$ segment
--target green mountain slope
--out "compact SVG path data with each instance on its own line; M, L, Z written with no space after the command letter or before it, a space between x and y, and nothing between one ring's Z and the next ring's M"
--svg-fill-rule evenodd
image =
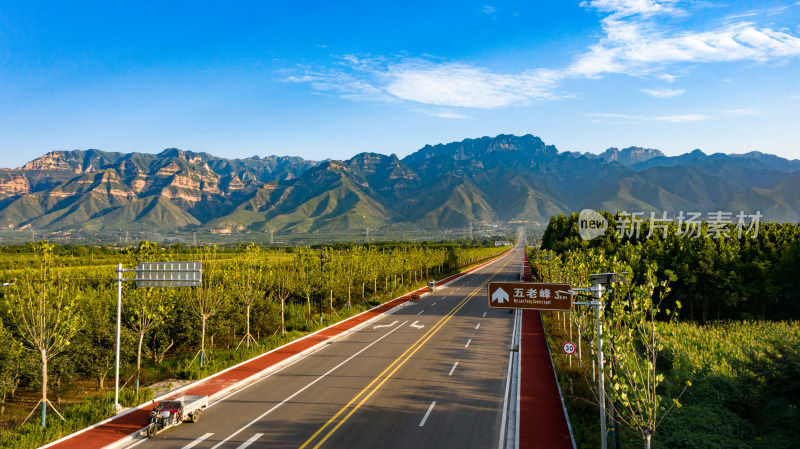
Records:
M739 194L729 202L723 210L733 212L734 216L742 211L748 214L755 214L758 210L767 220L776 221L796 222L800 221L800 175L794 175L770 189L754 188L749 189Z
M168 230L182 228L188 226L196 226L200 224L198 220L177 206L167 199L160 197L152 196L139 199L131 203L113 210L102 216L88 220L81 227L88 230L117 230L121 229L142 230Z
M293 181L288 181L261 189L229 215L211 221L207 226L212 229L249 229L257 231L275 230L304 233L325 230L374 228L385 224L388 220L386 208L364 190L371 190L368 185L364 184L357 174L342 162L330 161L308 171L306 175Z

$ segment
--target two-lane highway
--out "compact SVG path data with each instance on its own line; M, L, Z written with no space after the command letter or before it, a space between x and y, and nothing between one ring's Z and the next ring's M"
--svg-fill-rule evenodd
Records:
M490 281L516 280L522 261L522 249L517 249L498 261L457 280L350 335L334 340L331 344L259 381L237 391L210 407L196 424L185 424L163 432L153 439L133 443L142 448L374 448L395 448L498 447L505 427L502 421L514 314L504 310L488 309L485 285Z

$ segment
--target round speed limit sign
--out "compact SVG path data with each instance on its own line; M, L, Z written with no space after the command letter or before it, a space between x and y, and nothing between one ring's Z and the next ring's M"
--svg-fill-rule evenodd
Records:
M575 353L576 349L575 345L571 342L567 342L563 345L563 349L566 354L570 355Z

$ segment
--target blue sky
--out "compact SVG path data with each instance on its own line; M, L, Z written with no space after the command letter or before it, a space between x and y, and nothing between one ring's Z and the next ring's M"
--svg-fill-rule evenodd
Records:
M460 0L449 2L225 2L8 2L0 2L0 167L16 167L49 151L94 148L108 151L156 153L169 146L227 157L295 155L311 159L345 159L365 150L403 156L429 144L504 133L534 134L563 151L600 152L609 147L646 146L674 155L700 148L706 152L739 153L756 150L800 159L800 2L792 1L549 0L529 2Z

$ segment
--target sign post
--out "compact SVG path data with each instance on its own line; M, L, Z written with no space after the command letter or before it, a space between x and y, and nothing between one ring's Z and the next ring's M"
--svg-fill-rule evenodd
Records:
M120 411L119 398L119 374L120 352L121 319L122 299L122 281L135 281L137 288L161 287L201 286L202 274L201 262L193 261L191 262L142 262L138 264L136 269L123 269L122 263L118 264L116 280L118 284L117 293L117 321L115 371L115 390L114 405L116 414ZM136 277L132 279L122 277L125 272L136 272Z
M588 288L578 288L571 290L574 292L584 292L589 293L594 296L593 300L588 302L576 302L573 304L590 306L595 309L597 345L598 359L598 391L600 410L601 442L601 449L607 449L607 437L606 409L604 367L603 346L603 337L601 314L604 305L602 300L604 292L609 291L602 285L607 285L626 281L627 272L620 273L606 273L592 274L591 279L592 287Z

